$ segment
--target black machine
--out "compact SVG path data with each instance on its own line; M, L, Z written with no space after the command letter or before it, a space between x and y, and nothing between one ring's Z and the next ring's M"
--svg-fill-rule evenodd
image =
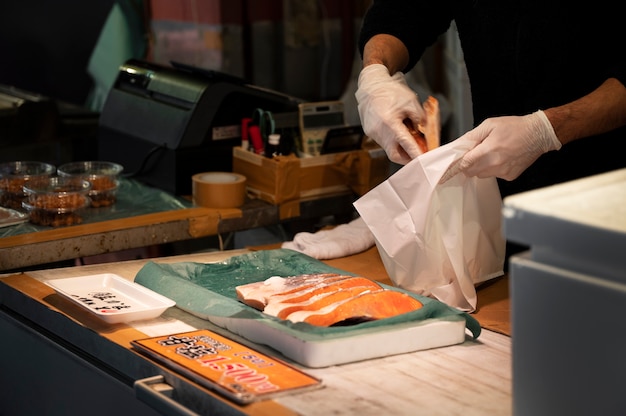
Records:
M284 94L247 84L244 80L215 71L205 70L181 64L172 63L172 67L164 66L137 60L130 60L121 67L117 79L108 96L99 118L98 159L121 163L124 167L124 172L141 181L177 195L191 195L192 177L196 173L208 171L232 171L232 148L241 144L241 119L252 115L257 108L279 114L297 114L300 100ZM293 123L297 127L297 115Z

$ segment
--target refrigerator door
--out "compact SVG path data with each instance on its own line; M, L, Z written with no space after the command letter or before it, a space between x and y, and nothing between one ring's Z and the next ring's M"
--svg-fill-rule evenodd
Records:
M626 325L623 318L626 301L626 284L611 282L603 278L547 265L531 260L529 254L514 256L510 263L512 319L513 391L514 412L515 416L592 415L623 415L626 411L625 379L626 371Z
M531 251L511 257L510 266L514 409L514 415L626 415L625 377L626 373L626 327L623 318L626 301L626 168L508 197L504 199L503 218L505 237L511 241L529 246Z

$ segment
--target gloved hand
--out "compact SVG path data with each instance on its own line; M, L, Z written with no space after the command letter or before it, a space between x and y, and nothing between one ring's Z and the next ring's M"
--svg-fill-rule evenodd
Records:
M469 177L475 176L482 178L495 176L509 181L515 179L537 159L544 153L553 150L559 150L562 145L558 139L550 122L542 110L525 116L508 116L496 117L487 119L478 126L457 139L472 143L471 149L460 159L450 166L439 182L443 183L460 172Z
M409 88L403 75L400 71L390 77L387 67L381 64L373 64L362 69L358 81L358 88L355 94L358 105L359 114L365 134L377 142L385 151L389 159L396 163L405 164L423 153L403 121L408 118L415 127L424 116L424 111L420 104L417 94Z

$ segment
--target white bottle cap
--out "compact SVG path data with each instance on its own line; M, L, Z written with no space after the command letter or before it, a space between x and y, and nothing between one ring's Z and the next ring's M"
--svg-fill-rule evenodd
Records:
M280 134L270 134L268 138L268 143L272 145L278 145L280 142Z

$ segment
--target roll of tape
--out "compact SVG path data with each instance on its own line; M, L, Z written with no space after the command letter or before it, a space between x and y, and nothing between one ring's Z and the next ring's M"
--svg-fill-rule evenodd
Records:
M192 192L193 202L197 205L212 208L233 208L240 207L245 202L246 188L246 177L237 173L223 172L205 172L196 174L192 176Z

